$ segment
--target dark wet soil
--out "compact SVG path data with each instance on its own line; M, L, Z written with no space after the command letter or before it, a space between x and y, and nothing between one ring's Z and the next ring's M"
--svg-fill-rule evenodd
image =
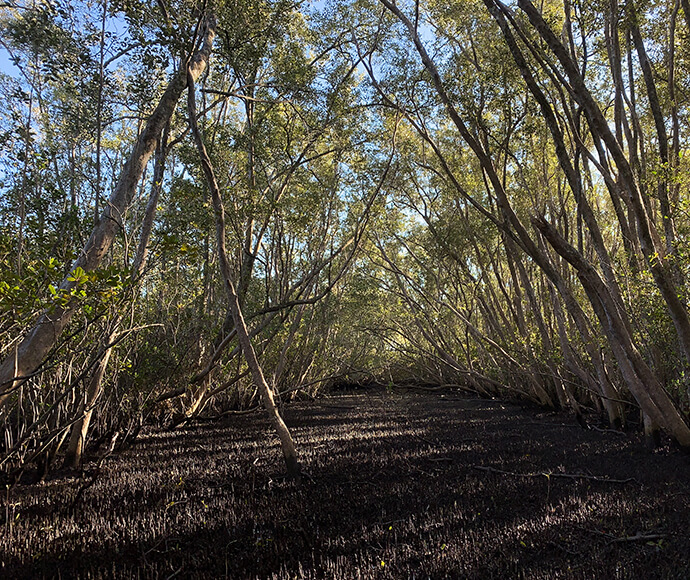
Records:
M494 401L462 398L458 395L368 392L342 393L316 402L292 404L284 413L298 444L306 476L300 484L285 479L277 441L262 413L229 417L220 422L169 432L148 431L132 449L104 460L99 472L89 463L82 474L59 474L43 484L18 486L3 494L0 516L0 577L15 578L371 578L517 578L690 579L690 458L668 446L654 452L646 451L640 436L581 429L571 417Z

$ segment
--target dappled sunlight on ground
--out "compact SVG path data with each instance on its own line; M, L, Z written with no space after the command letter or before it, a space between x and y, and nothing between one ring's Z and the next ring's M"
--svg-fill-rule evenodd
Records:
M297 442L306 476L301 485L285 479L277 439L263 413L227 417L222 423L190 426L173 432L147 431L134 448L106 460L99 474L91 464L80 478L68 472L42 484L16 487L2 506L2 577L53 577L58 569L63 577L128 577L343 578L685 578L689 576L690 530L690 460L668 449L659 453L646 452L639 437L582 430L570 417L504 403L439 395L366 391L285 407L285 416Z

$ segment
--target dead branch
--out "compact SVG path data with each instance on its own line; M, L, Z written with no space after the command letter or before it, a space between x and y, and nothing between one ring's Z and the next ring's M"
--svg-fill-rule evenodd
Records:
M626 436L626 432L618 430L614 429L607 429L601 428L594 426L590 426L589 428L598 432L605 433L609 433L617 435Z
M634 478L620 479L615 479L604 476L596 476L581 474L572 474L553 472L531 473L519 473L506 471L486 466L473 465L472 467L478 470L517 477L533 478L544 477L548 479L553 478L563 478L577 480L585 480L596 481L606 483L611 483L624 484L638 481Z

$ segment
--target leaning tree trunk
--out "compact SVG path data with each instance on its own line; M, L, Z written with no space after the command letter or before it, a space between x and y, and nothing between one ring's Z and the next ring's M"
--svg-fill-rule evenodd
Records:
M661 425L685 447L690 447L690 429L644 361L630 338L628 321L619 305L594 270L595 280L583 275L584 271L576 266L579 277L602 324L606 328L608 337L628 387L648 415ZM406 17L395 3L388 0L380 0L388 10L394 14L409 31L411 38L452 121L475 154L495 191L497 204L504 218L504 223L495 222L515 239L526 253L530 255L563 295L567 302L577 306L558 273L543 253L539 250L514 211L488 154L468 129L446 91L438 70L423 45L415 24ZM572 93L585 112L592 132L599 135L608 147L620 171L620 176L630 193L638 222L641 244L649 262L652 248L656 248L655 231L647 216L632 174L631 168L579 74L578 70L570 60L566 50L528 0L518 0L519 4L528 15L535 27L561 62L572 81ZM661 260L651 260L650 268L667 303L685 351L690 359L690 325L684 307L676 294ZM576 253L563 239L557 252L568 261ZM603 294L593 290L592 285L595 281L596 290L607 289ZM614 318L615 325L608 325L608 316ZM553 245L546 231L540 230ZM659 255L663 255L663 248L659 248Z
M76 269L80 268L87 272L97 268L111 247L121 224L121 217L130 203L146 166L157 145L164 128L169 121L186 86L188 77L194 80L203 72L207 65L216 31L215 17L211 16L207 19L205 37L202 45L189 62L184 64L173 77L138 138L133 150L124 166L106 207L86 244L73 264L70 272L61 283L59 291L68 295L76 285L73 274ZM7 357L0 365L0 408L5 405L12 391L40 367L78 308L77 300L70 300L66 306L55 306L45 311L18 347L16 354Z
M535 6L528 0L518 0L518 4L525 13L533 26L562 66L569 80L568 90L581 107L587 119L592 135L604 143L618 170L618 177L630 196L630 202L636 218L639 241L649 269L666 304L686 358L690 362L690 316L683 300L681 290L674 281L673 270L667 258L666 248L661 244L656 227L650 216L630 163L623 150L612 131L607 120L586 85L585 80L563 45ZM607 188L611 180L607 180Z
M106 349L102 354L90 379L83 406L80 410L81 416L73 425L67 450L64 462L64 467L77 468L81 465L83 452L94 409L102 390L102 382L113 348L112 344L115 338L115 333L110 332L105 339Z
M77 468L81 465L83 452L94 408L103 390L102 384L105 373L123 318L120 313L116 313L110 323L110 330L102 339L102 350L99 360L93 373L80 411L81 415L73 425L64 463L65 467ZM167 138L170 126L166 124L155 159L153 181L150 194L142 224L138 246L133 263L131 278L133 296L135 300L143 271L146 265L148 254L148 246L152 232L158 202L162 188L167 150Z
M619 310L605 283L592 265L555 230L543 217L533 218L534 224L559 254L574 267L593 308L607 334L608 339L627 385L646 416L649 425L653 422L663 427L683 448L690 449L690 428L658 380L640 354L629 333L629 322L624 319L625 312Z
M220 267L239 343L255 384L261 395L264 404L279 437L287 469L288 476L299 479L301 471L292 437L277 408L272 391L266 380L250 339L230 270L225 241L226 233L224 208L220 191L211 162L202 139L196 120L196 112L194 79L190 71L188 86L188 102L189 124L194 137L204 173L211 193L216 221L216 233Z

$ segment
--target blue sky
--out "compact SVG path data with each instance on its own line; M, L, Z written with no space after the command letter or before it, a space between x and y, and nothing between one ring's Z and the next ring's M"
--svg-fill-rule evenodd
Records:
M4 48L0 46L0 72L11 75L17 75L17 70L10 61L9 56L7 52Z

